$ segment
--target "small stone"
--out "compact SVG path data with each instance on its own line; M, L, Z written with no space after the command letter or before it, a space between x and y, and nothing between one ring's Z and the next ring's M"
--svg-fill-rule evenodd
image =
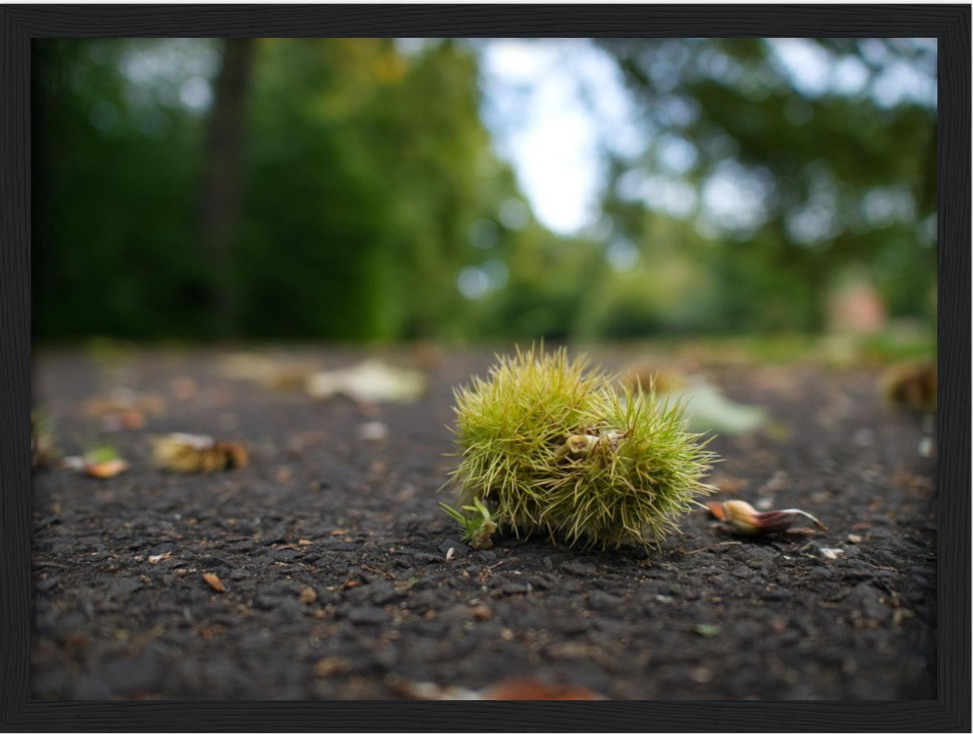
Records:
M588 596L588 603L591 609L598 611L611 611L617 609L622 599L616 595L600 591L591 591Z
M349 610L347 614L347 619L354 624L359 625L381 625L386 624L389 620L388 614L383 609L371 607L356 607Z
M389 434L389 428L386 423L379 421L370 421L359 426L356 432L358 438L365 441L381 441L387 439Z
M573 575L582 577L587 576L594 575L595 571L594 565L577 562L566 564L562 567L564 571Z
M438 545L439 550L448 555L451 548L453 551L451 558L456 558L463 557L470 553L471 550L469 546L459 540L449 539Z
M347 673L353 670L354 665L351 659L341 656L331 656L318 660L313 667L313 673L316 678L324 678L339 674Z
M697 683L703 684L711 682L713 677L712 671L708 668L700 666L701 667L696 667L690 670L689 675L691 680Z
M741 564L735 567L731 572L732 575L738 578L748 578L752 576L754 572L750 567Z

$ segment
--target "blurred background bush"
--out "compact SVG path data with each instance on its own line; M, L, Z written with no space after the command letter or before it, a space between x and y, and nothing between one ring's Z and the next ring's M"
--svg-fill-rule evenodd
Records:
M450 344L530 338L612 340L739 334L779 336L845 332L881 337L895 330L934 338L936 292L936 45L928 39L629 40L215 39L37 39L33 49L33 327L35 340L49 343L97 335L138 340L272 339L395 342L423 339ZM591 200L539 203L536 177L561 178L590 167ZM550 131L523 137L553 84L565 86L578 102ZM576 146L564 127L582 123L593 132ZM529 172L523 158L534 150L535 168ZM573 163L584 145L589 159Z

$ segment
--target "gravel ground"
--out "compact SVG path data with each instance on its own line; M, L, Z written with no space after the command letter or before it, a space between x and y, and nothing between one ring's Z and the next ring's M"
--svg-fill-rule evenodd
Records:
M224 355L214 350L121 352L43 351L35 355L35 398L53 419L58 448L67 455L104 436L102 420L85 414L83 401L119 385L161 397L165 412L144 409L145 425L109 434L132 468L114 479L96 480L55 465L35 473L33 505L34 618L32 685L34 699L391 699L446 693L415 683L478 690L514 677L577 686L609 699L915 700L936 698L936 500L934 452L925 451L933 421L885 405L876 388L877 370L814 365L766 366L691 364L734 400L766 406L773 420L754 434L716 437L709 446L723 457L710 479L729 498L813 512L830 530L754 539L731 535L703 509L685 518L681 531L656 550L585 551L537 539L502 538L490 550L472 551L458 540L457 526L437 506L451 467L452 388L492 364L492 351L398 353L390 359L419 361L428 373L429 391L415 404L365 406L343 398L313 402L299 392L226 376ZM174 432L204 433L246 444L252 460L245 468L193 476L162 473L151 464L150 436ZM301 349L285 355L329 368L349 365L375 353L348 349ZM635 350L607 349L591 355L611 369L636 356Z

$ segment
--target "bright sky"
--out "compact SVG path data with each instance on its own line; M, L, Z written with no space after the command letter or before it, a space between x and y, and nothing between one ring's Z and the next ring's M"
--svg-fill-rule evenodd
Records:
M541 224L556 232L568 235L596 222L602 177L599 146L610 145L632 153L641 145L634 122L635 112L625 94L617 67L605 54L583 39L545 40L498 39L485 45L483 74L486 103L484 121L492 131L498 152L513 164L521 186Z
M599 146L610 145L624 153L638 152L651 132L637 124L635 110L628 98L617 67L602 50L583 39L496 39L485 44L483 73L485 98L484 120L493 134L498 153L513 164L521 187L541 223L555 232L569 235L596 223L603 172ZM762 216L749 203L759 200L760 181L748 181L730 167L720 173L698 194L676 178L661 180L631 179L632 191L652 190L654 203L676 215L686 215L699 201L713 219L745 230ZM793 76L795 87L810 98L834 89L850 95L859 92L867 81L867 71L861 61L849 58L837 62L818 45L805 39L772 39L776 59ZM880 104L891 105L908 98L935 105L935 83L904 63L890 64L877 80L871 92ZM696 150L684 140L661 141L658 149L664 166L675 174L690 164ZM884 46L877 41L870 47L866 39L864 49L872 63L883 63Z

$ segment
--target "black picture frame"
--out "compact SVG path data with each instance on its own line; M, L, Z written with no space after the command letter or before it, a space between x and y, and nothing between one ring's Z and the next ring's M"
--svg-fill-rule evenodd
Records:
M971 173L970 168L970 5L294 5L37 5L0 6L0 441L0 728L7 731L471 731L970 731L970 334ZM936 37L939 45L939 234L938 293L939 396L938 699L929 701L823 702L690 701L682 702L298 702L220 701L127 702L30 702L30 476L29 447L31 323L30 170L30 39L49 37L391 36L536 37L623 36L633 37L822 37L827 36Z

